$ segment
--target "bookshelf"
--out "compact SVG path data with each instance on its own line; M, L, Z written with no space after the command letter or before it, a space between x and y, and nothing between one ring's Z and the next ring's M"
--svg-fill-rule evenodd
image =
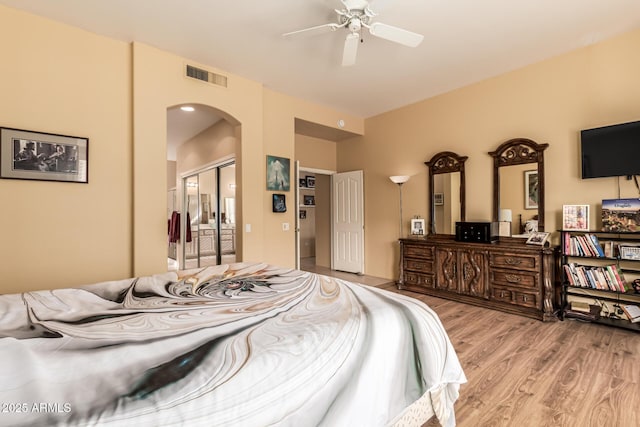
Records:
M562 284L561 307L561 319L572 318L633 330L640 331L640 322L632 322L621 308L625 306L640 306L640 287L632 285L636 279L640 282L640 232L616 232L560 230L561 236L561 270Z

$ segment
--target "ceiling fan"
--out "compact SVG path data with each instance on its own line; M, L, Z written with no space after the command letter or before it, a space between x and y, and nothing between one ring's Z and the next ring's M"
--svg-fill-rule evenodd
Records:
M344 7L343 9L334 9L338 16L338 22L325 24L290 32L283 34L284 37L307 32L321 32L327 30L334 31L341 28L348 30L344 46L342 64L344 66L351 66L355 63L358 45L361 40L360 32L365 28L374 36L404 45L410 47L417 47L422 41L424 36L407 30L378 22L371 22L376 15L371 9L367 0L340 0Z

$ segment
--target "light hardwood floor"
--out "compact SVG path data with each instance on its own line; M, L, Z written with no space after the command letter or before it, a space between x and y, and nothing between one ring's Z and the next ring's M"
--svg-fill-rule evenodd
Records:
M455 407L458 427L500 426L511 427L565 426L640 427L640 334L607 326L580 322L575 320L547 323L497 311L399 290L387 280L335 272L328 269L318 272L382 288L414 297L424 302L438 314L455 348L468 380L461 388L460 397ZM422 426L438 426L434 419Z

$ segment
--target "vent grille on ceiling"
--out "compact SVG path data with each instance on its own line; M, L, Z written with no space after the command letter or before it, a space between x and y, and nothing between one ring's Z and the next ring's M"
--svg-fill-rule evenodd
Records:
M192 78L220 86L227 87L227 77L222 75L218 74L196 67L187 64L186 69L186 76Z

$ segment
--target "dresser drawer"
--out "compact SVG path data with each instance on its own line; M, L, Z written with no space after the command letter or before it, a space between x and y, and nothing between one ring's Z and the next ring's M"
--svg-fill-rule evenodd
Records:
M419 272L429 273L433 273L433 261L407 258L404 258L403 262L403 266L405 270L411 270Z
M540 308L539 295L533 292L522 292L496 286L497 287L492 287L491 294L491 300L498 301L525 307Z
M496 253L490 253L490 267L507 268L521 270L534 270L536 271L540 269L540 257L532 254L518 254Z
M403 257L424 259L433 260L434 256L434 246L417 245L405 244L403 248Z
M516 287L525 289L538 290L539 286L538 274L535 272L520 271L512 270L500 270L492 268L490 270L490 281L492 284Z
M410 272L405 272L404 277L404 284L409 285L414 285L432 288L434 287L434 276L431 274L422 274Z

